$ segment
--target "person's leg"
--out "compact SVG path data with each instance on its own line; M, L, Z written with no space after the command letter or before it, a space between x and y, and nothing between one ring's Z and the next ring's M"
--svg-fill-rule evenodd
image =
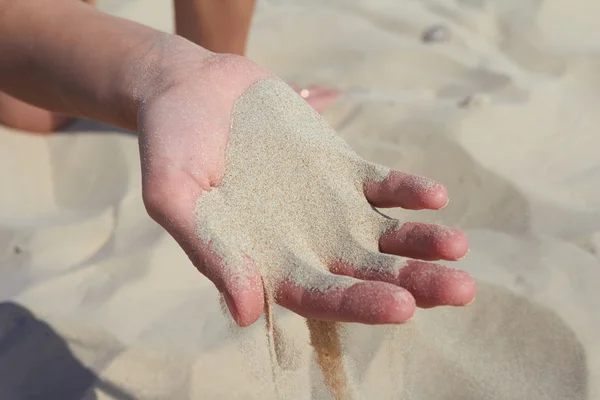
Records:
M15 129L39 133L48 133L56 130L68 122L69 118L29 104L8 95L0 91L0 124L2 124Z
M31 105L0 91L0 123L15 129L39 133L47 133L55 131L67 123L70 119L69 117L59 114ZM89 4L95 5L97 0L83 0Z
M181 36L213 52L245 55L246 47L250 26L255 4L255 0L174 0L175 9L176 33Z
M181 36L213 52L235 54L245 56L250 27L255 5L255 0L174 0L176 33ZM302 88L297 85L291 85L316 111L321 112L328 108L340 95L339 91L318 85Z

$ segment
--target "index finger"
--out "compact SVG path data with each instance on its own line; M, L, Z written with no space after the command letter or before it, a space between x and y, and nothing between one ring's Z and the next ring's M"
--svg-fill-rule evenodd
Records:
M277 300L278 304L306 318L343 322L353 322L373 325L382 324L395 324L404 323L412 317L416 309L415 299L407 290L389 283L370 281L362 281L348 277L336 276L336 280L352 280L350 287L325 290L316 290L308 288L289 282L282 283L278 291Z

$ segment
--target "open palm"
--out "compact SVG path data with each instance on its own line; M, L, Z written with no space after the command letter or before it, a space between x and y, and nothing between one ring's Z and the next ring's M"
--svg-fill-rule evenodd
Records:
M475 296L475 284L469 274L427 261L459 259L467 253L467 238L457 230L419 223L401 223L383 216L374 208L397 207L414 210L442 208L447 202L447 192L443 186L426 179L396 171L386 171L359 158L292 89L282 90L283 83L244 58L219 55L199 71L182 74L179 81L149 101L140 117L140 147L142 163L144 199L149 214L176 239L198 269L212 281L223 295L236 322L243 326L252 324L263 312L266 287L279 304L309 318L375 324L404 322L412 316L416 307L458 306L470 303ZM238 115L263 115L237 130ZM289 109L308 126L292 126ZM296 196L301 188L309 188L310 195ZM323 173L325 167L336 182L329 182ZM262 151L272 151L272 157L256 157ZM292 156L278 158L277 148ZM277 265L277 270L264 270L264 265ZM242 207L248 218L239 218ZM248 91L240 105L235 102ZM305 132L320 132L316 137Z

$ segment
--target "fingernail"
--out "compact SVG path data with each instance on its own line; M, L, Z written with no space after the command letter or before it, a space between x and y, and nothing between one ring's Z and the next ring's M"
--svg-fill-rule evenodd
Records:
M468 306L474 303L475 299L475 297L473 297L473 299L464 305L467 306Z
M229 294L225 293L222 293L228 308L235 322L239 324L239 315L237 309L233 300Z
M450 201L450 199L448 196L446 203L438 210L442 210L447 207Z
M467 250L463 256L457 259L456 260L456 261L460 261L464 259L469 255L470 249L467 249Z

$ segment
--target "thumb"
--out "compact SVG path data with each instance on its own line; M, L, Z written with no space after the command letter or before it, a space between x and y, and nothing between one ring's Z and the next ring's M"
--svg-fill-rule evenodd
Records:
M259 318L264 308L264 296L262 282L258 268L246 258L243 265L237 266L227 266L222 259L211 250L211 245L202 241L197 234L195 211L196 202L202 191L195 181L188 175L173 168L154 175L150 180L146 174L143 180L143 197L145 206L150 216L168 232L177 242L188 256L197 269L213 282L216 287L223 295L228 308L235 322L241 326L249 326Z
M263 311L264 307L264 302L254 295L257 291L240 295L239 291L236 291L231 294L227 292L221 292L221 295L226 307L233 319L239 326L244 327L251 325L253 323L259 318Z
M211 280L222 295L228 310L237 324L243 327L248 326L255 322L264 311L264 291L261 277L257 267L249 260L245 259L243 266L227 266L220 257L211 251L210 247L198 241L193 251L200 256L189 256L193 263L207 278Z

